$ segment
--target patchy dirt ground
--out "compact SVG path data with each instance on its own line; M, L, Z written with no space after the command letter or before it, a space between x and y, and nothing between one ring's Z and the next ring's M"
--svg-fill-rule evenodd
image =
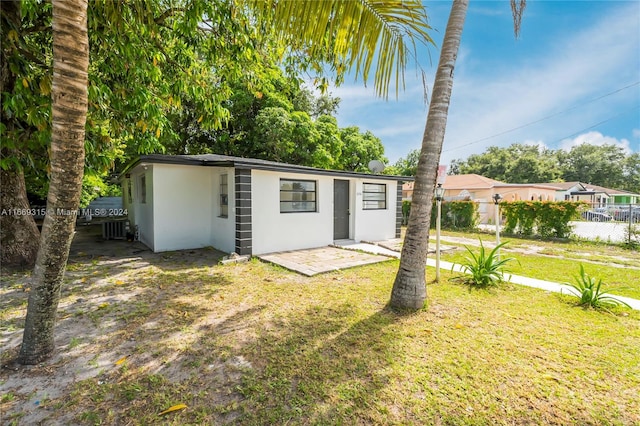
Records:
M199 291L184 285L190 280L187 264L191 268L217 265L224 253L211 249L194 250L155 254L140 243L102 240L99 226L79 227L73 243L59 307L55 356L44 364L27 367L14 365L13 361L19 350L30 283L30 272L3 272L0 285L0 347L2 347L0 377L0 423L28 425L45 424L74 424L73 417L52 416L52 408L59 408L74 385L86 379L100 377L99 383L111 383L127 369L126 359L136 357L136 364L148 371L162 371L167 380L180 380L184 370L170 367L180 365L185 354L178 350L172 358L167 357L162 348L181 347L188 343L188 337L172 331L199 321L198 326L219 330L228 327L239 327L233 315L240 315L243 307L216 317L200 317L192 306L180 305L179 291ZM221 362L217 359L206 367L207 382L214 392L221 392L219 399L222 404L235 398L232 390L240 369L247 367L245 360L232 357ZM154 272L177 271L174 282L153 283ZM154 306L150 300L158 306L172 305L170 318L154 318ZM148 278L146 285L137 285L134 280L144 281ZM139 318L146 319L141 329ZM180 290L171 285L180 283Z

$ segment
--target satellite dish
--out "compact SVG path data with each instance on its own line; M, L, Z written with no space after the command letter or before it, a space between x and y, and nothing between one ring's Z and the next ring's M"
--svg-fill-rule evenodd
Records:
M385 167L383 163L381 161L377 160L372 160L368 163L368 167L371 172L375 174L375 173L379 173L383 171Z

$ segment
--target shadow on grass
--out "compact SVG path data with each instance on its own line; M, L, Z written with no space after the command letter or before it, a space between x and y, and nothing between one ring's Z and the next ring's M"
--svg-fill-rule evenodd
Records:
M250 374L245 375L240 390L246 399L242 407L244 414L240 421L249 423L276 424L294 423L327 424L374 424L384 419L386 408L377 406L378 394L383 391L390 379L387 375L388 367L395 362L399 355L394 331L389 327L399 315L385 308L355 323L350 323L358 316L356 308L348 303L334 307L315 307L286 320L286 329L265 330L247 356L257 368Z

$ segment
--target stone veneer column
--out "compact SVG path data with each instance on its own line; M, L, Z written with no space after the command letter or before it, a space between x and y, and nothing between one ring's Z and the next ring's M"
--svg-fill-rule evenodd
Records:
M252 216L251 193L251 169L241 169L235 168L235 225L236 229L235 238L235 252L239 255L252 255Z

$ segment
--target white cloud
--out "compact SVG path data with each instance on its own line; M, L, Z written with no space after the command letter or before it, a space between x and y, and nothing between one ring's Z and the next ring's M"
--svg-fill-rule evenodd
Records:
M590 131L592 132L585 133L571 139L566 139L561 142L560 147L566 151L568 151L573 147L583 144L587 144L600 146L605 145L614 145L623 148L626 154L631 154L632 152L629 140L625 139L620 140L612 137L606 136L599 132L595 131Z
M633 129L632 134L634 138L640 138L640 129Z

